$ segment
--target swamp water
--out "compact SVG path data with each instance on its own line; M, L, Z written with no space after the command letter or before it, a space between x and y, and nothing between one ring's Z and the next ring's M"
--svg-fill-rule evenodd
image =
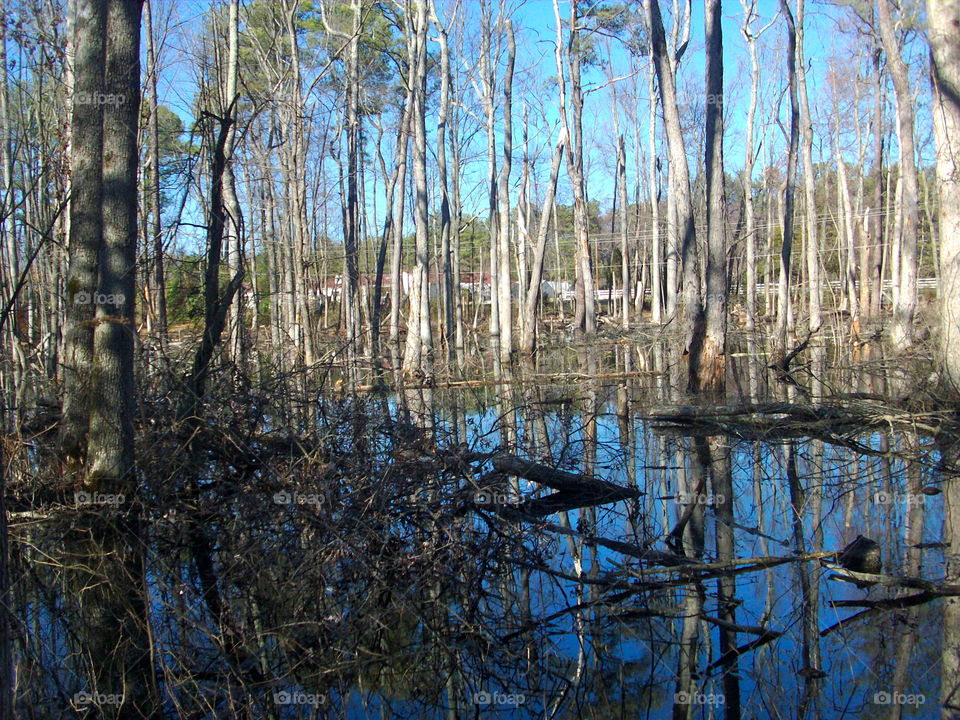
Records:
M880 544L884 575L941 580L945 574L944 541L959 543L945 521L954 452L919 419L915 431L893 421L859 429L812 422L809 434L769 403L815 404L837 397L864 400L892 393L885 362L843 359L822 347L784 384L744 352L732 356L724 407L766 403L765 425L749 425L728 418L713 426L664 420L692 401L679 393L663 348L614 345L559 350L534 369L486 368L477 376L493 380L348 398L323 394L281 422L266 408L221 411L247 414L183 461L183 437L153 440L135 520L87 497L69 511L11 515L18 717L321 718L803 718L960 717L960 640L960 609L928 588L850 582L829 556L862 534ZM490 459L503 452L570 473L596 477L636 492L631 499L553 512L529 501L552 493L542 484L496 472Z

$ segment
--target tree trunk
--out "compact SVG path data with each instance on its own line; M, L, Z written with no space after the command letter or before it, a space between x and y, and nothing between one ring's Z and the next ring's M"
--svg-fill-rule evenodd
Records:
M776 350L776 355L781 358L785 356L787 351L787 332L790 325L790 283L794 206L795 181L797 156L799 112L798 107L796 65L796 30L793 15L786 0L780 0L781 8L787 22L788 40L788 81L790 100L790 118L787 169L782 196L783 200L782 223L782 244L780 256Z
M442 285L443 337L447 363L452 363L456 356L455 335L454 282L451 242L451 217L449 184L447 167L446 140L450 103L451 72L447 30L440 20L435 0L431 0L430 5L432 20L437 30L441 53L440 71L441 75L440 98L437 123L437 170L439 178L441 201L440 213L441 263Z
M721 0L707 0L705 9L706 55L706 105L705 156L707 239L706 278L706 325L701 352L697 357L698 339L694 339L690 352L690 379L693 389L706 389L722 393L724 386L728 294L727 281L723 144L723 76L721 10Z
M819 241L817 222L815 171L812 159L813 133L812 122L809 105L806 78L806 66L804 58L804 0L797 1L796 33L796 66L800 69L797 75L801 133L801 151L804 168L804 202L806 236L805 249L809 298L808 328L812 331L818 329L821 324L821 288L819 268Z
M935 0L927 3L927 12L931 53L931 74L933 86L933 115L937 155L936 169L939 188L940 285L939 290L939 306L941 322L939 341L939 353L945 376L954 395L960 395L960 353L956 352L960 344L960 0Z
M499 219L497 240L498 246L498 298L500 355L502 360L509 361L513 351L512 330L512 289L510 236L510 200L509 193L512 162L512 105L513 81L516 52L516 46L512 22L507 18L506 23L507 47L507 58L503 84L503 156L500 172L498 207Z
M532 261L531 270L523 312L525 317L522 327L524 332L522 339L522 351L527 354L531 354L535 351L537 332L537 316L541 295L541 288L546 247L552 210L554 206L555 196L565 143L567 139L566 133L562 130L553 154L550 177L538 228L537 238Z
M892 278L898 289L893 310L893 322L891 328L891 338L895 347L902 350L910 346L913 341L913 328L917 297L917 277L918 267L917 248L919 184L916 167L914 137L914 101L909 82L909 71L901 56L887 0L878 0L877 4L880 33L895 91L897 116L897 132L900 162L902 223L900 235L899 276Z
M69 461L82 463L86 457L92 393L93 328L97 287L98 258L103 238L102 200L103 116L104 105L90 99L103 96L106 55L106 5L99 0L76 0L74 48L74 90L71 125L71 163L72 189L70 204L70 232L68 242L69 265L66 283L65 330L63 354L63 407L59 441L61 455Z
M756 299L757 271L755 214L753 196L754 137L756 109L758 101L760 73L756 44L757 39L770 25L761 30L755 35L752 28L752 23L755 16L756 0L741 0L745 15L744 24L741 32L747 43L750 57L751 71L750 100L746 123L746 130L743 179L745 236L746 240L746 330L750 332L755 331L757 314Z
M595 292L589 243L589 226L584 169L582 128L583 94L581 79L582 50L580 46L578 26L580 17L577 0L570 0L570 33L566 44L562 38L563 28L557 0L554 0L554 10L557 27L557 43L555 52L558 74L558 83L561 124L569 138L566 148L568 174L571 182L574 200L574 217L577 254L577 310L575 326L589 335L596 332ZM564 60L570 77L570 109L567 106Z
M655 63L670 160L670 195L674 206L679 245L679 258L682 283L681 313L684 331L684 350L690 353L690 357L699 357L699 352L692 352L693 339L702 333L703 314L700 293L700 286L696 260L696 240L689 174L684 137L682 131L676 91L676 74L677 64L686 44L682 45L675 58L668 54L661 13L658 0L651 0L648 6L652 56Z
M157 335L161 348L166 348L167 332L167 320L166 287L162 230L159 157L159 143L157 78L159 70L158 56L154 44L152 14L152 5L155 0L147 0L144 5L145 15L145 34L147 49L150 124L149 126L150 144L149 148L151 177L150 179L151 189L149 200L153 226L152 231L153 255L153 281L155 286L157 314Z
M499 230L495 109L494 97L495 93L495 73L492 56L492 31L489 1L485 0L481 3L481 47L480 70L482 82L482 101L486 125L487 147L488 220L490 275L490 302L489 335L491 347L495 352L499 352L500 335L499 286Z
M416 6L415 30L416 62L412 75L413 89L413 171L415 191L415 219L416 253L413 288L408 316L406 343L404 357L404 369L409 372L431 373L432 336L429 309L429 241L426 160L426 114L427 54L426 50L427 30L427 9L425 0L419 0Z
M92 396L88 448L89 482L96 490L134 494L135 490L133 421L136 407L136 386L134 376L134 354L136 279L138 157L138 129L140 105L140 67L139 58L141 3L115 0L109 4L106 30L107 46L104 89L107 96L124 100L105 104L103 114L102 217L103 243L100 251L98 293L94 323Z
M651 207L651 236L650 240L651 250L650 276L651 296L651 321L659 325L663 320L663 302L664 272L662 258L662 241L660 237L660 215L658 185L658 164L656 138L657 115L656 111L657 99L655 82L656 78L656 67L651 58L648 82L649 102L648 124L649 160L648 170L649 200ZM641 296L640 300L641 308L643 299Z

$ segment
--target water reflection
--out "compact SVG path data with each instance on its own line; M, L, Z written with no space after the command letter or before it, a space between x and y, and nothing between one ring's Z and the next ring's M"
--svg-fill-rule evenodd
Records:
M861 534L881 543L885 575L960 582L960 496L956 445L926 432L876 428L831 434L829 424L793 434L703 431L653 420L657 413L692 401L675 390L677 369L663 346L608 345L578 348L525 366L486 368L491 382L335 399L324 394L302 418L297 440L255 428L226 452L209 437L203 457L175 461L175 440L157 447L175 463L160 479L147 474L142 502L90 525L73 509L13 516L11 527L18 618L16 703L22 717L454 718L471 717L629 718L642 717L954 717L960 710L960 602L924 588L848 582L828 556ZM839 392L884 393L887 379L851 375L824 346L811 348L811 365L791 383L773 383L748 346L731 358L726 403L821 402ZM576 475L601 478L632 492L627 500L542 514L524 513L553 489L494 467L490 459L498 450Z

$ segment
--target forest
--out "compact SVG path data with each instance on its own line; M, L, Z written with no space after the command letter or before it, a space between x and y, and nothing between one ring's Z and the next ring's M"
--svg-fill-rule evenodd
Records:
M0 0L0 718L649 718L960 718L960 0Z

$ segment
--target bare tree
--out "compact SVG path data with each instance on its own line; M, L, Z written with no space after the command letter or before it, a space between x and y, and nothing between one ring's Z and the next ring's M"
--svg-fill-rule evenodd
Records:
M804 56L804 0L797 0L796 29L796 66L799 70L797 75L801 136L801 154L803 162L805 225L805 249L809 298L809 311L808 324L811 331L818 329L821 324L821 289L819 267L819 243L816 201L816 180L812 157L813 131L808 95L806 66Z
M795 21L787 0L780 0L780 7L787 23L788 45L787 57L788 69L788 90L790 98L790 119L786 177L784 181L782 200L782 229L783 235L780 256L778 302L777 315L776 352L783 357L787 351L787 336L790 313L790 283L792 245L794 225L794 203L799 117L797 91L796 64L797 59L796 50L797 41Z
M431 19L437 30L441 53L440 64L441 82L437 124L437 169L439 177L441 200L440 208L441 266L443 289L442 296L443 318L443 338L447 361L452 362L456 356L455 333L455 306L454 295L455 279L453 273L453 253L451 247L451 215L449 182L447 164L447 130L451 101L451 77L450 58L447 28L443 24L438 13L435 0L430 1Z
M158 111L159 104L157 88L159 69L158 53L155 47L152 6L155 0L146 0L144 7L145 31L148 71L147 85L149 90L149 159L150 185L149 204L152 217L152 264L153 291L155 295L157 322L156 332L162 348L166 344L167 324L166 282L165 276L161 208L159 134Z
M755 117L758 100L760 73L756 44L759 37L775 22L776 16L765 26L754 34L753 29L753 21L756 16L756 0L741 0L744 10L744 24L740 31L747 43L750 58L751 70L750 100L746 123L743 180L744 190L744 231L746 242L746 328L749 332L755 329L757 309L756 302L757 270L755 213L753 193L754 139Z
M554 150L549 181L537 233L536 244L533 251L530 277L523 309L524 320L521 324L523 335L521 340L523 352L529 354L534 353L537 331L537 314L542 293L542 283L546 246L551 215L554 204L557 185L564 148L567 139L565 131L562 129Z
M558 75L559 111L562 126L569 140L566 146L567 168L573 191L575 235L577 252L576 265L578 271L577 282L577 308L574 327L592 335L596 330L595 292L590 251L585 178L584 171L582 123L584 97L581 78L582 50L580 42L580 16L578 0L570 0L569 34L567 40L563 41L563 29L558 2L554 0L554 12L557 29L557 40L555 54ZM567 74L570 79L570 97L569 108L567 101Z
M939 354L947 379L955 392L960 392L960 353L956 352L960 344L960 32L960 0L938 0L926 3L931 50L931 73L933 88L933 115L937 154L936 170L940 197L939 222L940 256L939 260L940 274L939 303L941 323L939 341Z
M413 129L413 172L415 191L415 205L414 210L416 239L415 264L407 326L407 334L404 355L404 369L409 372L432 372L431 357L433 347L429 308L429 241L426 160L426 113L427 53L426 49L428 17L426 0L418 0L411 5L411 11L415 11L414 34L408 41L415 44L415 64L411 71L413 87L412 123Z
M888 0L877 0L877 13L880 35L894 87L896 104L901 186L900 207L902 226L898 229L899 245L899 275L893 279L896 287L891 337L896 348L904 349L913 343L913 325L917 299L918 245L917 239L919 184L916 166L914 138L914 99L910 87L908 69L902 58L891 15Z
M679 258L681 267L682 287L681 313L684 330L684 351L688 352L692 363L699 362L699 349L692 347L694 341L703 330L697 326L703 322L703 311L700 293L700 283L696 260L696 239L689 172L677 98L676 83L676 72L679 61L686 49L687 43L682 44L675 53L670 53L667 48L663 23L658 0L651 0L648 7L652 54L656 69L661 106L663 110L670 162L670 196L673 202L679 241ZM696 375L695 365L691 365L690 369ZM679 18L674 18L674 27L679 22Z
M723 76L721 10L721 0L707 0L705 7L706 58L706 102L705 155L707 240L706 275L706 318L704 339L694 338L690 348L691 383L693 387L721 391L724 387L728 298L725 223L726 207L724 185L723 136Z

